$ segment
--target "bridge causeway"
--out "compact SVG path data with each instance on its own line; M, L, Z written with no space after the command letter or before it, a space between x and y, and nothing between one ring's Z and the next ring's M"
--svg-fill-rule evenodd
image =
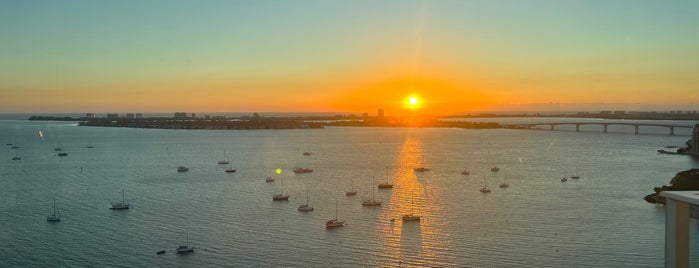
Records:
M641 126L656 127L664 127L669 129L669 135L674 135L675 128L687 128L691 129L694 127L691 125L685 125L663 124L641 123L630 123L608 122L601 122L597 123L591 122L565 122L561 123L539 123L517 124L502 124L502 126L506 128L519 129L540 129L539 126L548 126L551 131L555 130L555 127L561 125L574 125L576 132L580 132L580 125L599 125L603 126L603 132L606 133L608 132L608 126L613 125L618 125L633 126L635 129L634 134L639 134L639 129Z

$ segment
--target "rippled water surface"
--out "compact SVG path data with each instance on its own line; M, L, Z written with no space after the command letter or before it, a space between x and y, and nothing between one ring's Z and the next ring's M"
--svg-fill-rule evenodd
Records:
M633 135L633 127L610 127L610 133L603 133L592 125L577 133L572 126L561 126L562 131L442 129L430 128L330 128L315 130L257 130L233 131L173 130L79 127L73 123L0 120L0 199L0 266L141 266L224 266L249 267L292 266L296 267L339 266L584 267L662 267L664 262L664 207L644 203L642 198L655 187L667 183L678 171L699 167L699 162L685 156L659 155L654 151L668 145L684 145L689 130L675 130L680 135L669 136L666 129L640 129L643 134ZM120 200L122 190L133 207L125 211L110 211L110 202ZM182 256L174 253L174 249L185 242L187 232L195 253ZM51 211L54 197L63 222L47 223L45 218ZM323 222L336 216L348 225L327 231ZM400 215L413 211L425 217L421 222L401 222ZM382 207L363 207L360 201L371 198L373 190ZM692 254L697 255L697 222L692 221ZM273 202L271 196L282 191L292 196L288 202ZM300 212L295 208L306 201L306 191L314 212ZM396 186L391 190L377 190L375 184L388 181ZM313 173L293 174L295 166L315 169ZM264 182L274 169L282 170L273 183ZM61 147L70 155L59 158L53 148ZM562 176L581 175L580 180L559 181ZM358 192L357 196L344 196L351 186ZM177 173L176 166L189 166L189 172ZM492 193L480 194L485 180ZM414 167L429 167L430 172L413 172ZM216 164L225 155L231 165ZM502 189L497 186L505 180L511 187ZM489 170L497 165L501 169L497 174ZM224 173L230 167L237 169L237 173ZM13 143L21 148L12 149L5 143ZM459 174L468 169L472 175Z

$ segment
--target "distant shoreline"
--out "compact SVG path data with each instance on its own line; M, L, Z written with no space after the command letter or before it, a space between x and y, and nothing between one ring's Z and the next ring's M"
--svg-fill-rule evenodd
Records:
M173 129L233 129L237 130L254 129L320 129L327 126L362 127L446 127L480 129L488 129L505 128L501 124L489 122L454 122L442 121L437 118L427 117L416 118L404 117L393 117L379 118L375 117L357 118L348 118L332 116L280 117L247 117L225 118L221 117L213 118L85 118L33 116L28 120L47 121L67 121L78 122L79 126L117 127L138 128Z
M341 115L329 116L301 116L279 117L263 117L256 114L252 116L229 117L217 116L191 117L179 112L175 117L137 117L133 114L127 114L128 117L120 117L113 113L109 118L81 117L32 116L27 120L48 121L65 121L78 122L79 126L117 127L136 128L173 129L213 129L217 130L226 129L239 130L262 129L320 129L326 127L424 127L478 129L519 129L523 127L516 124L506 124L494 122L452 121L448 119L463 118L535 118L539 116L509 115L495 116L491 114L481 114L476 116L466 117L455 116L441 117L422 116L408 117L346 116ZM571 117L545 117L543 118L572 118Z
M423 118L445 119L464 118L574 118L599 119L636 120L656 120L699 121L699 115L696 111L644 112L605 111L599 112L555 113L519 113L515 112L511 113L472 113L457 115L435 116L419 116ZM253 118L273 118L285 120L371 120L381 117L367 115L320 113L316 114L312 113L261 113L263 114L254 113L255 116L249 116L250 113L214 113L211 115L205 115L194 118L190 117L183 117L190 119L227 119L231 120ZM18 115L12 119L19 120L29 117L28 120L65 121L87 121L105 119L144 119L153 120L182 119L184 118L168 117L168 113L148 114L137 114L143 118L138 118L132 114L111 114L116 116L116 118L97 117L92 113L93 117L89 118L85 116L73 117L78 114L72 113L64 116L60 114L46 115L16 114ZM403 117L393 117L387 116L386 118L394 119Z

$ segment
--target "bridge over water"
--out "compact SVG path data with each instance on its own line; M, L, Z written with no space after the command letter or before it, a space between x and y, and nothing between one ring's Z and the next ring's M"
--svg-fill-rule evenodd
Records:
M665 124L643 123L632 123L610 122L562 122L560 123L537 123L515 124L502 124L502 126L506 128L521 129L535 129L539 130L541 126L548 126L550 131L554 131L556 126L565 125L574 125L577 132L581 131L580 130L580 126L585 125L599 125L603 126L603 132L606 133L608 132L608 126L613 125L633 126L635 129L635 134L639 134L639 128L643 126L652 127L661 127L668 128L669 132L669 135L674 135L675 128L687 128L692 129L694 125L685 125Z

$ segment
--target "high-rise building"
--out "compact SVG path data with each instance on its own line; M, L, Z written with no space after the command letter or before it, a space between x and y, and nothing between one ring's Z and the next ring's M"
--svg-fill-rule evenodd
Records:
M379 110L378 108L378 116L379 118L383 118L384 116L384 111L381 107Z
M94 119L95 118L95 114L93 113L87 113L86 116L86 118L90 119Z

